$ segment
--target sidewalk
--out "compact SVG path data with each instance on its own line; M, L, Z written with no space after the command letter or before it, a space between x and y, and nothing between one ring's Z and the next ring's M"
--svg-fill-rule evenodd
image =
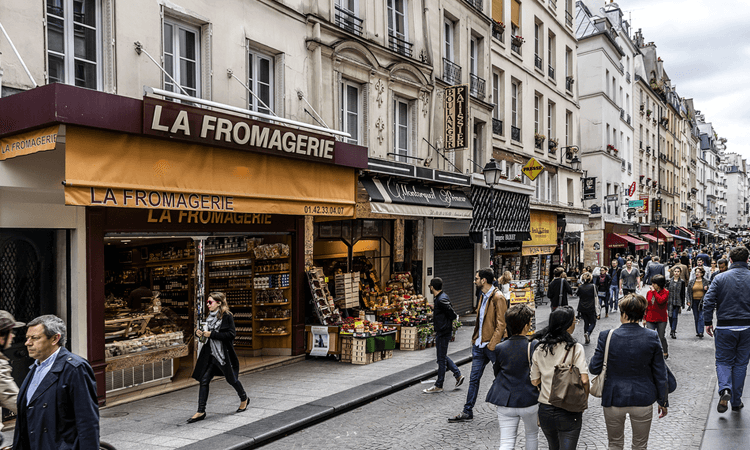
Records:
M716 408L719 400L718 389L718 383L715 388L704 430L701 446L701 450L735 450L746 449L750 447L750 410L743 408L742 412L734 412L730 409L726 412L722 414L717 412ZM746 376L745 387L750 386L750 376Z

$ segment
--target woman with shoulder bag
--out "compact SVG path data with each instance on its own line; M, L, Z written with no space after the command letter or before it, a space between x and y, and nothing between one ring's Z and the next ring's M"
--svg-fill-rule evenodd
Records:
M570 306L563 306L552 312L549 318L549 325L531 337L540 340L532 357L531 384L540 387L539 404L539 423L548 442L550 450L572 450L576 449L582 426L582 412L587 407L586 402L589 386L588 371L583 346L577 343L572 336L577 322L574 311ZM554 383L563 368L567 373L578 374L575 386L568 386L567 395L570 402L576 401L576 405L566 405L569 409L553 405L554 402L560 404L560 386Z
M612 282L612 278L608 273L608 267L602 266L598 275L600 276L594 277L594 284L597 289L598 301L601 310L602 306L605 312L605 317L608 317L608 313L610 309L609 305L611 301L610 287Z
M579 317L583 318L584 324L584 336L586 344L590 343L590 335L593 331L596 325L597 319L597 305L598 301L597 288L592 282L592 275L585 272L582 276L583 285L578 288L579 303L577 308Z
M668 304L668 315L671 331L670 335L672 339L676 339L676 331L680 312L685 306L685 283L681 278L682 268L678 266L672 268L672 279L670 279L668 286L669 295Z
M207 339L200 352L192 377L200 382L198 410L187 422L192 423L205 419L207 415L205 411L209 392L209 385L214 376L224 376L226 380L236 391L240 399L240 405L236 412L242 412L246 410L249 402L246 392L238 378L239 370L239 362L233 344L236 333L233 317L227 304L225 294L218 292L209 293L207 303L209 314L207 321L207 330L196 330L196 337Z
M595 353L590 362L589 374L604 376L603 372L606 367L606 376L603 382L601 397L610 450L623 450L625 419L629 414L633 432L632 449L646 449L652 420L654 401L658 404L659 418L666 416L668 404L668 389L667 367L663 357L659 338L656 332L639 326L649 304L642 295L631 294L619 301L621 326L617 329L600 333ZM608 337L609 347L605 356Z
M531 354L535 343L530 342L526 336L531 326L531 321L534 315L533 311L525 304L512 305L505 315L508 338L496 346L494 369L495 379L486 397L487 402L496 405L500 430L500 450L514 450L519 420L523 420L526 440L525 446L526 450L538 450L538 433L537 416L539 391L530 381Z
M706 272L704 267L695 267L695 278L693 278L689 281L687 289L687 298L688 306L692 308L696 330L696 336L702 338L704 337L704 326L703 303L703 298L710 285L710 280L705 277Z

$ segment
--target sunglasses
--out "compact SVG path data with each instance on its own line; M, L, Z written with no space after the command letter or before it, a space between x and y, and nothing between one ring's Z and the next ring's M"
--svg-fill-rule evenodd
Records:
M210 299L207 302L207 304L219 303L215 301L216 300Z

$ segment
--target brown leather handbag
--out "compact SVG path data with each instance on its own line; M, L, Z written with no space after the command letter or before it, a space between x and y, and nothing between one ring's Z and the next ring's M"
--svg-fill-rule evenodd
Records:
M573 354L569 363L566 363L567 357L571 349L567 350L562 362L555 366L549 397L549 403L554 406L564 409L571 412L581 412L588 408L588 395L585 390L578 367L574 365L575 357L575 345L573 345Z

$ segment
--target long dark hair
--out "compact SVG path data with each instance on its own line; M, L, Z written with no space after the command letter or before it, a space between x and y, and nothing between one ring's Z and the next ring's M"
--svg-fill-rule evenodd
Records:
M568 306L560 306L550 314L548 326L534 334L530 340L538 340L537 348L541 347L546 353L554 354L552 349L559 343L565 343L565 349L569 350L572 346L576 344L576 340L567 332L575 319L575 313L572 307Z

